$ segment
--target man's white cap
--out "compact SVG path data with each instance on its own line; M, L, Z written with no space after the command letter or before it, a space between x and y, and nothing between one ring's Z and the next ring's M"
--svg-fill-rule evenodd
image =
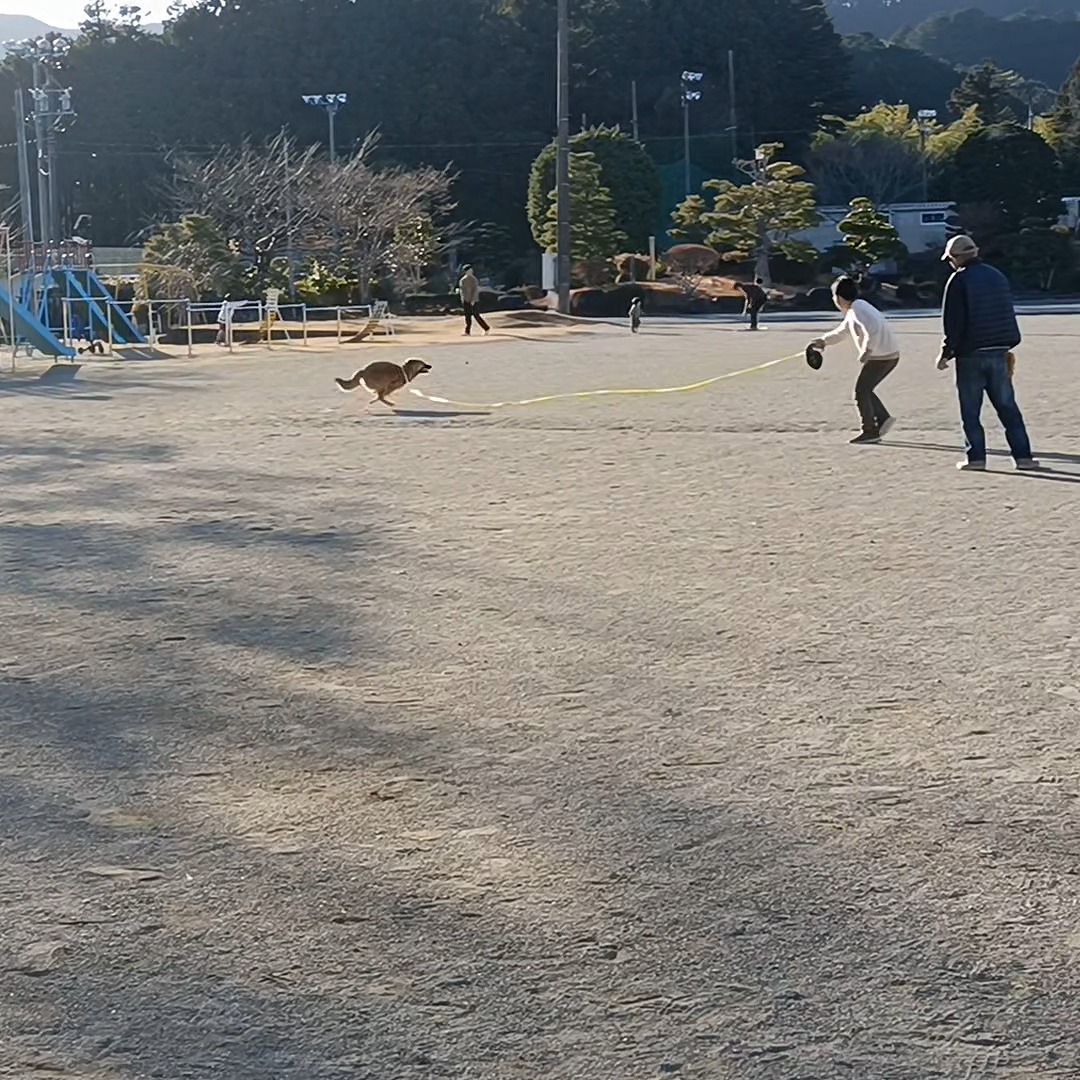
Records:
M971 237L966 235L958 235L951 238L948 242L942 257L942 262L953 258L962 260L972 258L978 255L979 248Z

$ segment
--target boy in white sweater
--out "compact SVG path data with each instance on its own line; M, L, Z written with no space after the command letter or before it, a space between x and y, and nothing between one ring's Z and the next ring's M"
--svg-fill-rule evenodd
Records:
M852 444L878 443L895 422L874 390L896 367L900 354L896 339L883 315L872 305L858 297L858 286L852 278L844 276L833 284L834 304L845 316L839 327L811 343L819 349L838 343L849 334L857 348L861 366L854 393L862 424L862 433L850 440Z

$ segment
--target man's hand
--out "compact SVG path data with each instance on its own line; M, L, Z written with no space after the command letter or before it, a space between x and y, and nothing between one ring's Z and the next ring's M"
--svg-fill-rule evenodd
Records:
M939 355L936 362L936 366L939 371L946 371L951 360L945 354L943 350Z

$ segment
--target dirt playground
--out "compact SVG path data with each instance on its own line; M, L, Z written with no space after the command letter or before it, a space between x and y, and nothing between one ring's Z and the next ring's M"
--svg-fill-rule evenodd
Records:
M1075 1080L1080 1077L1080 403L1075 315L1025 317L1017 388L1045 474L1016 475L999 455L985 475L958 473L959 431L952 377L933 370L940 329L932 317L897 322L905 357L880 391L899 423L881 447L852 447L854 352L837 346L817 374L799 359L687 394L562 400L533 408L487 409L483 403L584 389L681 385L797 352L825 323L780 323L755 336L730 325L650 322L638 338L615 326L418 338L351 349L279 347L154 361L86 364L71 383L0 377L0 1076L24 1080L647 1080ZM434 366L420 388L469 405L444 407L401 393L396 417L337 391L332 376L418 351ZM1004 444L987 408L992 448Z

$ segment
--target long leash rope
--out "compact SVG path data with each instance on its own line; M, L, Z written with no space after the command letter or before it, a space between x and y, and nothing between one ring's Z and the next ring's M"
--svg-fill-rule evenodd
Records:
M565 400L607 396L652 395L682 393L703 389L719 382L754 373L803 357L803 353L799 353L772 360L767 362L681 386L642 388L606 388L567 393L562 393L509 401L483 403L459 401L440 396L427 394L410 384L407 388L410 393L432 403L457 407L490 409L527 406Z

